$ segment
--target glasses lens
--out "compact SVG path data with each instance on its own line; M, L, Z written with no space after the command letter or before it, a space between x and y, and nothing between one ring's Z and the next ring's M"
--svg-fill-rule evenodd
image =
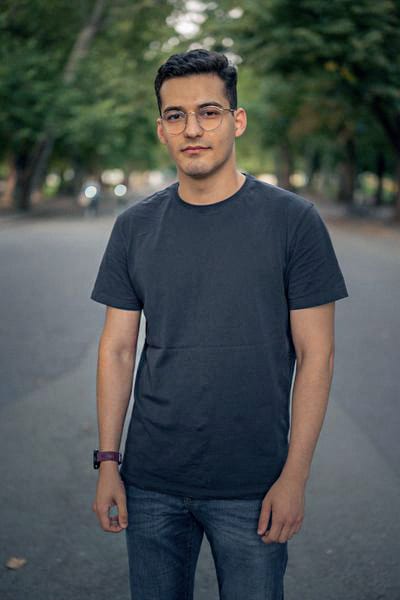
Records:
M198 117L199 122L201 126L204 130L212 130L218 127L221 123L223 111L219 107L209 106L207 107L203 107L199 110Z
M164 113L163 117L164 123L166 128L169 133L176 134L180 133L184 130L185 126L186 116L183 111L169 111Z

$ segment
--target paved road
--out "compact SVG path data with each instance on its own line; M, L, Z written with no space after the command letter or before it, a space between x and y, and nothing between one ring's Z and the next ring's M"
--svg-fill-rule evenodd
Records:
M129 598L124 534L107 534L100 529L90 508L97 478L89 462L97 440L95 417L95 373L98 339L105 309L88 298L114 217L105 215L93 220L71 218L17 220L0 229L0 252L1 308L0 335L2 358L0 368L0 500L3 512L0 534L0 599L5 600L125 600ZM369 228L328 224L351 297L337 303L335 375L328 412L317 449L307 490L305 519L301 532L289 542L289 560L285 582L286 600L400 600L399 558L400 554L398 509L400 496L398 343L400 318L399 308L400 235L381 227ZM197 569L195 600L218 600L217 583L209 546L205 537ZM3 567L10 556L27 558L26 566L14 572ZM142 320L139 351L143 342L144 329Z

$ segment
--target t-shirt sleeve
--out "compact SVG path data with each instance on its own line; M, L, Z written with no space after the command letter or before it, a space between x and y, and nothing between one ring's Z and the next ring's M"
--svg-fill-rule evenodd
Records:
M109 306L126 310L141 310L143 305L135 290L134 286L129 273L128 264L127 247L121 226L121 216L119 215L114 223L105 251L102 258L93 289L89 298L98 302Z
M287 297L289 310L306 308L332 302L349 296L341 269L338 262L329 233L326 226L313 202L306 210L295 229L292 238L289 242L289 252L286 275L286 281Z

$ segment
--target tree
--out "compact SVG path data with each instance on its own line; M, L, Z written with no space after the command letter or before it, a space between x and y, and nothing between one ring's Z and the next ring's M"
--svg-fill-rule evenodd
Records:
M0 9L0 33L2 40L0 55L0 135L2 147L0 158L13 164L16 172L15 198L18 209L29 210L33 185L40 185L50 158L89 169L108 164L127 164L148 165L154 162L156 137L152 130L155 104L152 82L156 68L164 55L162 42L171 36L171 26L165 21L177 1L161 5L155 0L120 0L110 3L105 0L93 0L72 4L64 0L39 0L14 2L5 0Z
M235 19L230 16L231 3L222 1L210 14L212 25L211 29L234 38L236 51L262 75L274 73L286 78L293 74L312 80L330 81L332 91L355 113L361 106L366 107L371 115L381 126L397 157L397 178L398 182L397 215L400 219L400 7L399 0L383 0L377 4L374 0L336 0L332 3L321 0L303 0L297 3L290 0L265 0L261 2L245 0L240 4L244 11L242 19ZM349 156L354 152L354 143L348 140L347 145Z

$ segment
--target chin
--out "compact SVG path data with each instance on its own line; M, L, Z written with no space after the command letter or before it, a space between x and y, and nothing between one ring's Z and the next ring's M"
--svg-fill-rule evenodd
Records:
M213 164L208 164L205 162L197 162L193 161L188 164L183 164L179 165L180 170L186 175L190 177L197 178L202 178L211 175L217 171L222 167L224 163L217 162Z
M197 164L199 165L187 165L182 168L181 166L181 170L185 173L185 175L193 177L203 177L213 172L213 167Z

